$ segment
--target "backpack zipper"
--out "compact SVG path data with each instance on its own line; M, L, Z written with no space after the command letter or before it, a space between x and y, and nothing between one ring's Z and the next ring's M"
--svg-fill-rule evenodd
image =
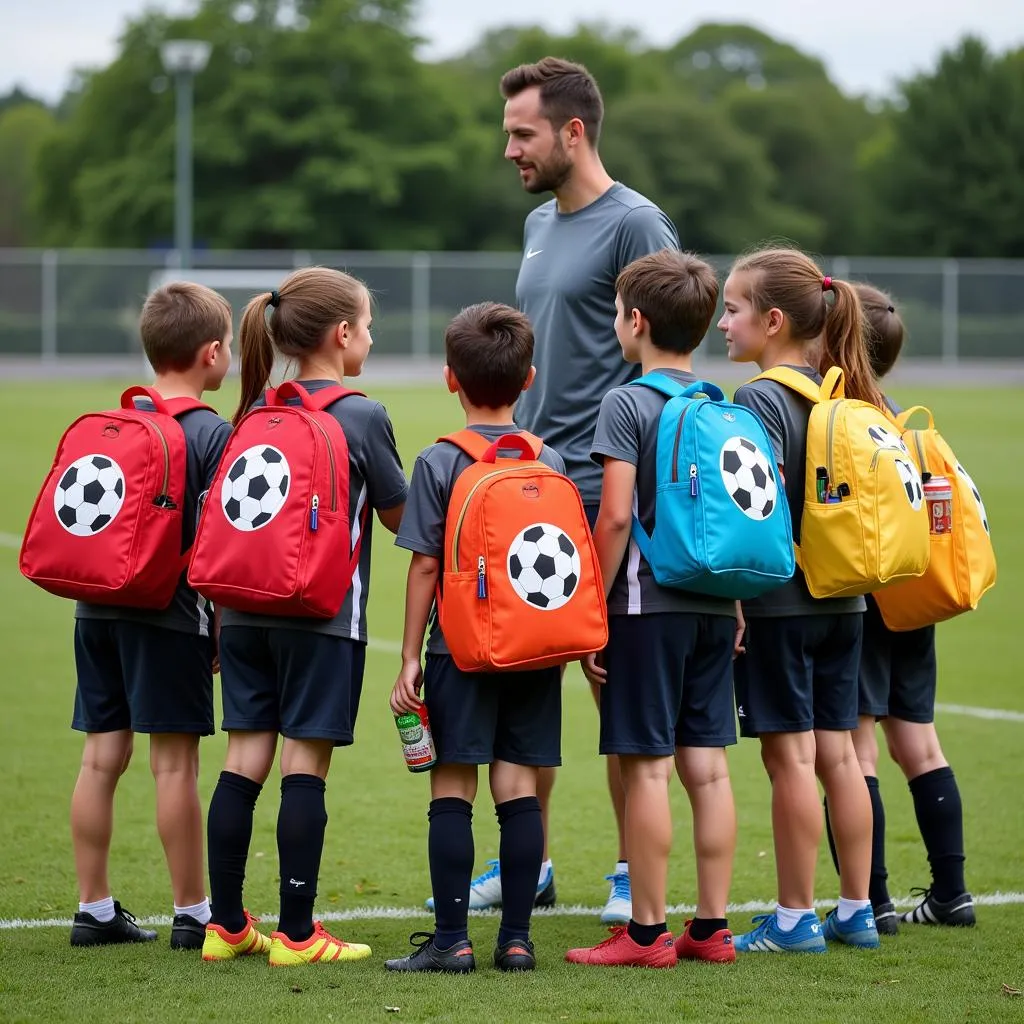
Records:
M478 556L478 599L485 600L487 596L486 579L486 565L484 555Z
M470 490L463 502L456 524L453 538L451 556L451 571L458 572L458 550L462 527L468 508L469 503L480 486L495 477L515 471L515 467L492 471L479 478Z
M164 469L162 487L160 492L155 498L153 504L163 507L176 508L168 493L170 469L169 460L169 448L165 436L156 423L146 417L142 421L155 432L160 442L163 451Z
M839 408L839 404L837 400L832 406L830 410L827 428L827 456L828 486L833 489L837 487L839 482L835 480L833 454L834 426Z
M915 430L912 433L918 454L920 465L920 472L922 479L923 483L926 477L933 475L928 471L922 441L921 443L920 432Z
M681 434L684 421L690 406L686 405L680 416L676 431L673 448L672 459L672 483L678 483L678 458L681 439ZM691 481L695 478L695 473L691 471ZM693 490L694 484L691 482L691 493L695 493Z
M317 420L305 413L303 413L311 424L312 423L321 434L323 436L327 449L331 472L331 512L337 511L336 472L335 457L332 445L325 429ZM320 500L316 497L317 507ZM312 529L317 529L316 525L312 525ZM312 522L315 522L315 517L312 517Z

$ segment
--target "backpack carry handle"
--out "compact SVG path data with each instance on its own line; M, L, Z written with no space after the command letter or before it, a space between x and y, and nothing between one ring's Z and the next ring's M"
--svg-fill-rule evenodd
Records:
M319 411L308 391L294 380L285 380L276 388L269 388L265 395L265 402L267 406L284 405L287 398L299 398L302 405L307 411Z
M686 387L681 397L692 398L703 395L713 402L724 402L725 396L721 389L713 383L705 381L699 380Z
M527 438L517 434L504 435L492 443L479 461L489 463L496 463L500 451L515 449L519 452L517 459L536 460L539 454Z
M171 414L163 398L155 389L145 386L138 385L127 388L121 395L121 409L136 409L134 397L146 397L151 401L158 413Z
M934 418L932 412L926 407L920 405L916 405L909 408L900 413L896 419L897 424L903 429L906 429L910 419L915 413L922 412L926 414L928 418L928 429L934 429Z

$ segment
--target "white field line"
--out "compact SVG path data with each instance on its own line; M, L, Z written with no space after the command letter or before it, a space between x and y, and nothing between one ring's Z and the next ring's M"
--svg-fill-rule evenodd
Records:
M383 906L368 906L339 911L316 912L318 920L330 922L431 919L432 913L424 908ZM70 928L73 922L71 918L47 918L43 919L0 919L0 931L47 928ZM552 908L538 908L533 911L533 917L599 917L603 907L590 907L577 904ZM974 895L973 899L976 906L1000 906L1024 904L1024 892L996 892L989 894ZM772 912L776 906L775 902L752 901L728 905L728 913L732 915ZM137 919L137 923L144 926L169 926L173 922L170 915L156 915ZM693 914L697 908L692 904L679 904L667 908L668 915ZM917 905L920 900L898 899L893 901L896 907L909 909ZM499 910L471 911L470 917L494 917L499 915ZM832 909L836 903L835 899L814 901L817 909ZM276 920L276 914L263 914L258 916L271 921Z
M1024 712L953 704L938 703L935 708L938 712L990 720L1020 722L1024 723ZM398 641L370 637L368 644L369 649L385 654L396 655L401 654L402 644ZM0 547L20 549L21 539L18 535L0 532Z

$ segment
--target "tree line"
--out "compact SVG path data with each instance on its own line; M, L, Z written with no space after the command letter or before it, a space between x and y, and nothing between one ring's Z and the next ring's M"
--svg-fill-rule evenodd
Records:
M609 172L658 202L676 223L685 246L709 253L734 253L765 237L783 237L820 253L1024 258L1024 47L996 54L970 36L939 56L933 69L903 80L883 102L843 93L818 60L747 25L706 24L666 48L651 48L631 32L584 25L564 37L531 27L491 31L460 57L435 63L418 59L409 0L203 0L194 16L174 19L151 11L130 23L110 66L83 73L53 110L18 91L0 100L0 245L151 247L173 243L174 90L160 66L159 43L169 37L198 37L213 43L212 59L195 82L195 239L206 248L517 250L525 213L539 200L522 192L503 155L499 77L506 68L550 53L586 63L601 85L607 109L600 149Z

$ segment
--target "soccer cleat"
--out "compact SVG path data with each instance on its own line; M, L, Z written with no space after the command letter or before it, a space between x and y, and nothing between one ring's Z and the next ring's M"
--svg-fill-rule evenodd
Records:
M206 926L190 915L179 914L173 918L170 940L170 948L176 950L198 950L203 948L205 939Z
M471 881L469 910L479 910L500 908L502 904L500 865L498 860L487 860L488 870ZM555 905L556 895L553 868L548 868L543 878L539 879L534 907L550 907ZM426 900L427 909L434 911L434 899L431 897Z
M270 951L271 939L255 928L259 918L253 917L247 910L244 911L245 925L239 932L231 933L221 926L212 922L208 923L205 929L205 937L202 949L202 960L207 961L227 961L238 957L259 955L264 957Z
M405 972L468 973L475 970L475 960L471 943L467 940L458 941L446 949L439 949L434 942L434 933L417 932L410 935L410 942L417 950L408 956L385 961L385 969L392 971Z
M899 916L892 902L885 902L873 907L875 923L879 935L898 935L898 926Z
M965 892L947 902L940 902L933 896L931 889L911 889L911 895L923 897L921 903L912 910L899 916L902 923L950 926L948 927L973 927L976 923L972 894Z
M536 966L536 958L533 943L529 940L512 939L502 945L496 946L493 958L495 967L504 972L529 971L534 970Z
M721 929L712 934L708 939L699 941L692 938L690 932L692 920L686 920L683 934L675 941L675 949L678 960L695 960L719 963L734 963L736 959L736 952L731 931L727 929Z
M565 956L566 961L573 963L606 966L627 966L651 968L672 968L678 963L673 935L667 931L650 946L642 946L633 941L629 935L627 926L618 926L611 929L611 936L593 947L570 949Z
M69 942L73 946L89 946L113 944L150 942L157 939L157 932L139 927L134 916L122 907L119 902L114 901L114 918L105 922L100 922L92 914L80 912L75 913Z
M737 953L756 952L790 952L825 953L827 948L821 924L816 914L812 912L803 915L795 927L787 933L779 928L776 914L757 915L753 919L754 927L750 932L734 936L733 943Z
M356 961L369 957L372 951L368 945L349 943L335 937L325 930L320 921L314 921L314 932L309 938L301 942L295 942L280 932L272 932L269 959L270 966L293 966L316 963Z
M606 876L606 880L611 882L609 896L600 916L601 923L611 925L627 924L632 917L631 888L630 877L627 871Z
M868 906L857 911L845 922L838 920L838 910L831 910L826 916L823 927L823 933L826 940L837 942L863 949L874 949L879 947L880 942L872 908Z

